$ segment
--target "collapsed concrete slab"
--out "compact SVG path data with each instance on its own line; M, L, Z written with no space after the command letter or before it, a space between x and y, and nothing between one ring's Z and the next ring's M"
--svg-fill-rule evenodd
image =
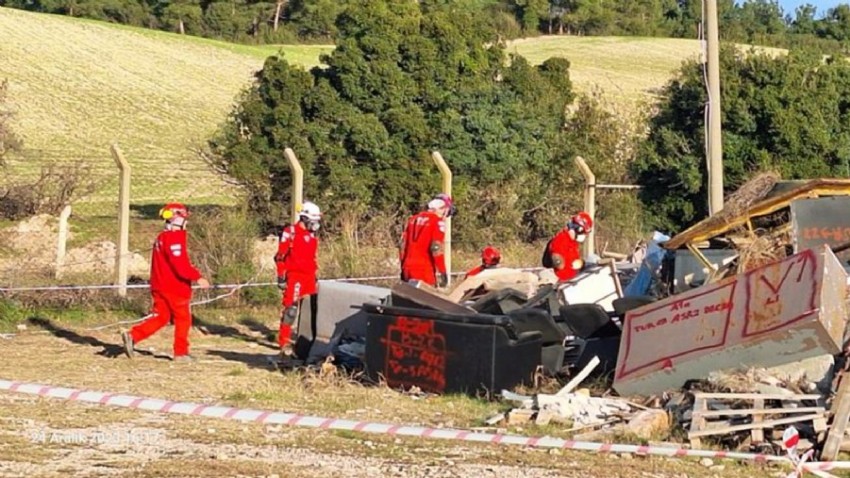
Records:
M754 366L768 367L791 363L826 354L835 354L840 351L847 316L846 293L847 274L829 247L816 250L810 249L784 259L733 277L629 311L624 326L613 387L622 395L647 395L682 386L687 380L706 378L711 371Z

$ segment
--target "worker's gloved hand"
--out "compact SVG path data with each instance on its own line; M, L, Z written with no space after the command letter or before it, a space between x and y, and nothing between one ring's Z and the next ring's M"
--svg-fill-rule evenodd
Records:
M447 275L442 273L438 273L437 276L437 283L438 287L443 288L447 286L448 282L448 277Z
M277 285L280 290L285 290L287 284L286 279L284 276L281 276L277 277Z

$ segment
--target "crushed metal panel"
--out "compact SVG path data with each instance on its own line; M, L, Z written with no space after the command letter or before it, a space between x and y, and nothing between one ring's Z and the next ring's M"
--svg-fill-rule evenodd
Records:
M747 272L628 312L623 330L613 388L623 395L657 393L668 389L681 387L687 380L704 378L713 371L752 366L771 367L825 354L835 354L840 351L847 311L842 284L846 284L847 276L830 250L824 247L819 250L807 250L787 258Z
M760 201L750 206L746 212L735 216L719 224L710 217L704 219L678 234L663 245L667 249L677 249L690 242L698 242L715 237L744 224L749 218L762 216L789 206L790 202L800 198L826 196L843 196L850 195L850 180L842 179L817 179L804 182L798 185L791 183L783 185L783 182L777 183L773 191Z
M844 196L834 196L809 199L799 199L792 202L790 209L794 250L798 251L828 245L834 247L850 242L850 197ZM846 270L850 259L850 249L836 254Z
M675 250L675 257L674 270L675 274L674 283L675 294L687 291L704 282L708 276L709 271L702 263L690 250ZM737 252L730 249L704 249L700 251L710 263L718 267L726 265L737 257Z
M560 292L565 304L582 304L589 303L601 305L607 312L614 312L613 301L622 296L622 292L615 266L612 263L598 267L590 267L584 270L560 287Z
M321 281L317 298L318 302L316 328L316 337L310 350L310 357L324 357L331 353L333 345L332 339L345 331L352 335L365 337L368 315L359 308L362 304L368 302L379 303L390 294L390 289L338 281ZM298 335L306 337L312 337L311 323L307 319L299 321ZM310 317L305 312L301 318Z

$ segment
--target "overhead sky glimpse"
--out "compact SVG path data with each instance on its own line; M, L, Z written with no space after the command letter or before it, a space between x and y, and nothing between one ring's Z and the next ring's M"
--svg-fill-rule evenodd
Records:
M817 8L816 15L818 18L822 16L831 8L841 3L850 3L850 0L779 0L779 3L782 7L784 12L791 15L792 18L797 7L808 3L811 4Z

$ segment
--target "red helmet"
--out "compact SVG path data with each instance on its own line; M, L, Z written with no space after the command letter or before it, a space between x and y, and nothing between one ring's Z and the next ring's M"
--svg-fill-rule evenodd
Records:
M482 251L481 257L483 265L491 267L499 264L501 257L500 251L496 248L492 246L486 246Z
M168 203L160 209L159 214L160 218L169 221L175 218L181 218L185 219L190 215L186 206L180 203Z
M593 228L593 221L591 217L588 213L584 211L580 211L575 215L571 217L570 222L568 226L580 233L590 233Z

